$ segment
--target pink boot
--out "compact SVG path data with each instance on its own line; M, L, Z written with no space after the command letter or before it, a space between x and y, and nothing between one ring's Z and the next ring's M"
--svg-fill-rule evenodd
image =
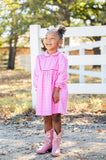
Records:
M52 145L53 133L53 129L50 130L45 133L45 143L42 147L42 148L37 150L36 153L43 154L52 149Z
M54 156L59 156L60 152L60 144L61 138L63 131L61 131L57 136L57 132L56 134L55 130L53 130L53 138L52 149L52 153L50 153Z

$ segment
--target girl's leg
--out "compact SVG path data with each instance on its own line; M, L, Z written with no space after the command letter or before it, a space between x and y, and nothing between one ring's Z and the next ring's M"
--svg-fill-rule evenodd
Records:
M42 152L42 154L47 152L48 151L52 149L52 143L53 135L52 122L52 116L44 116L44 120L45 134L45 142L43 146L35 152L37 152L37 153L41 154Z
M50 153L54 156L59 156L60 152L60 145L62 133L61 126L61 114L54 114L53 116L52 114L53 128L54 128L53 132L53 136L52 149L52 153Z
M61 131L61 114L53 114L52 117L53 128L54 128L57 134L59 134Z
M44 124L45 132L46 132L52 129L52 116L44 116Z

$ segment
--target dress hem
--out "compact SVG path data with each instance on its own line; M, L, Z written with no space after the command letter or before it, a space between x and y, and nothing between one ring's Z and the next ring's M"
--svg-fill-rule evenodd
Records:
M53 114L57 114L66 115L66 113L62 113L58 112L57 113L47 114L36 114L36 116L52 116Z

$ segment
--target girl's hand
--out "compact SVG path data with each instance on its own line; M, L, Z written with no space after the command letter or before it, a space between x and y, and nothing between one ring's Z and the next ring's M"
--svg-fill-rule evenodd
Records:
M59 88L55 88L54 91L53 95L53 99L54 103L57 103L59 100L59 91L60 89Z

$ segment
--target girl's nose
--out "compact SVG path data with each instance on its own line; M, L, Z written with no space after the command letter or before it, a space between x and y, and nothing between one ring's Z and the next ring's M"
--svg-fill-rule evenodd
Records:
M48 38L47 37L47 41L50 41L52 39Z

